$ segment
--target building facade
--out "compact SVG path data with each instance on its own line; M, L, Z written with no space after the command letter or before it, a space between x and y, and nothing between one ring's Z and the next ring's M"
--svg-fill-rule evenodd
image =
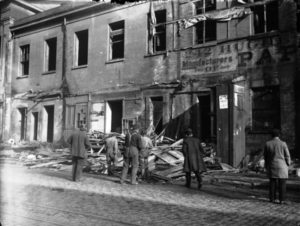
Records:
M271 129L280 128L291 150L295 150L296 142L299 105L296 98L297 70L297 4L292 1L224 1L202 0L193 1L180 0L176 1L143 1L121 5L109 3L95 2L65 6L38 14L16 22L11 28L14 46L12 56L11 88L12 92L11 113L11 136L18 140L22 139L55 142L69 135L72 130L86 123L89 129L105 132L121 131L138 122L143 127L176 139L182 138L184 129L190 126L196 135L206 142L214 143L218 154L224 162L237 166L246 154L261 150L265 141L269 138Z

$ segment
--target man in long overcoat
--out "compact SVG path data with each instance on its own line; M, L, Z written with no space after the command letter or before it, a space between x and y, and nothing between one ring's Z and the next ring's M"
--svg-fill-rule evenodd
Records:
M142 142L141 137L139 133L139 129L137 125L135 125L133 129L133 133L131 134L129 144L129 148L125 150L124 157L124 164L121 177L120 183L123 184L126 179L129 167L131 164L132 169L131 170L131 183L132 185L136 185L138 184L136 180L137 178L137 174L139 163L139 152L141 151L142 147Z
M191 129L187 129L185 133L186 136L183 141L182 151L184 156L184 171L186 174L186 184L185 186L189 188L191 187L191 172L194 172L198 182L198 188L199 190L202 186L202 177L201 173L206 171L206 167L204 162L203 159L204 155L204 151L201 145L200 139L193 137L193 134Z
M91 146L88 138L85 132L86 130L84 125L81 125L79 129L80 130L75 130L72 135L68 138L67 142L71 145L72 165L72 181L76 181L80 180L82 173L82 169L86 155L86 149L91 148Z
M269 178L269 196L270 202L275 202L276 198L276 194L277 186L278 185L279 200L280 204L285 203L286 183L286 179L288 178L288 167L290 164L290 154L286 143L280 140L279 136L280 132L276 129L272 131L272 135L273 139L267 142L266 142L264 150L265 167Z

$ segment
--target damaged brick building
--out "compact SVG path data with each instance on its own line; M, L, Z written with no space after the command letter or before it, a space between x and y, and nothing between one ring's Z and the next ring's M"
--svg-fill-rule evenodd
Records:
M16 140L36 140L54 142L69 135L72 130L82 124L87 124L89 129L105 132L124 130L134 123L138 123L144 128L152 128L157 133L165 132L166 136L177 139L181 138L186 127L192 127L196 135L206 142L215 143L217 154L224 162L237 166L246 153L260 150L263 144L269 137L271 128L280 128L293 154L299 135L299 99L296 92L298 63L297 48L297 5L294 1L286 0L279 1L263 0L253 1L179 0L177 1L142 1L123 5L99 2L65 5L17 21L10 27L13 37L11 84L11 116L10 136Z

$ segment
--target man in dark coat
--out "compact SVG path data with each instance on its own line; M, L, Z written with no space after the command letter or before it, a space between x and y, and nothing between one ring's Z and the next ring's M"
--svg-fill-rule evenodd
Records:
M68 138L67 142L71 145L72 165L72 181L76 181L80 180L82 172L82 168L86 157L86 149L91 147L88 137L87 137L85 132L86 130L84 125L81 125L79 129L79 130L74 131L72 135Z
M191 129L187 129L185 133L186 136L183 141L182 151L184 156L184 171L186 174L186 187L190 188L191 184L191 172L194 172L198 182L198 188L199 190L202 186L202 177L201 173L205 171L206 171L206 167L204 161L203 162L204 151L198 138L194 137Z
M276 185L278 185L279 199L280 204L285 203L286 183L286 179L288 178L288 167L290 164L290 154L288 149L287 144L279 139L280 132L276 129L272 131L272 135L273 139L267 142L266 142L264 150L265 167L270 181L269 184L269 196L270 202L275 202L276 198L276 189L277 191Z
M139 163L139 153L142 148L142 142L141 137L139 133L139 129L137 125L135 125L133 129L133 132L130 137L129 148L125 150L124 157L124 164L121 177L120 183L123 184L126 179L128 171L130 165L132 166L131 173L131 183L132 185L136 185L138 184L136 180L137 178L137 174Z

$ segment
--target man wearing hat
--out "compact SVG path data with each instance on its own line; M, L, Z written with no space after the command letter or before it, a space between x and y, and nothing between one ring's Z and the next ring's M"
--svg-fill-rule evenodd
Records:
M89 140L85 132L86 128L84 124L80 125L79 130L78 129L74 131L72 135L68 138L67 142L71 145L72 163L72 180L75 181L79 181L81 177L83 164L86 157L86 149L90 149L91 147Z
M138 184L136 180L137 178L137 174L139 163L139 153L142 148L142 142L141 137L139 133L139 129L138 125L134 125L132 135L131 133L129 144L129 148L125 151L124 156L124 164L121 177L120 183L123 184L126 179L128 171L130 165L132 166L131 173L131 183L132 185L136 185Z
M182 151L184 156L184 171L186 174L186 182L185 186L189 188L191 187L191 172L194 172L198 182L198 189L200 189L202 185L202 177L201 173L205 171L206 171L206 167L204 161L203 162L204 151L201 145L201 143L199 139L193 136L192 130L189 127L185 132L185 136L186 136L183 141Z

